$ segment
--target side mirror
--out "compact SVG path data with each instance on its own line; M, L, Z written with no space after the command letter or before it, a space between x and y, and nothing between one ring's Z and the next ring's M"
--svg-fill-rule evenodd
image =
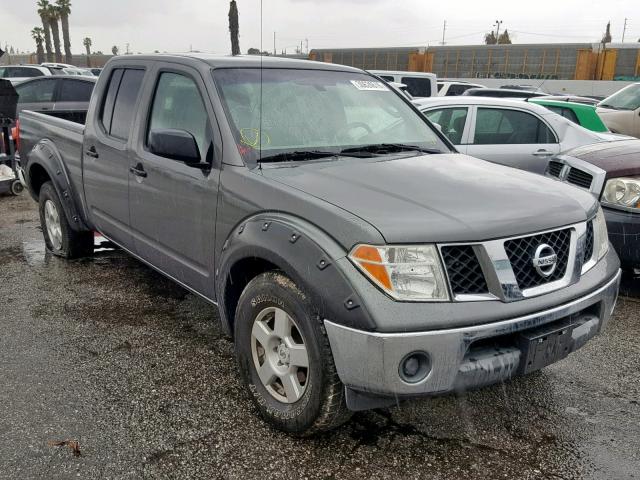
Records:
M201 164L201 158L197 143L193 135L185 130L179 129L157 129L151 131L149 135L148 144L149 150L154 154L163 157L184 162L185 164L195 166Z
M443 132L443 128L442 127L439 123L433 122L432 122L435 127L442 133Z

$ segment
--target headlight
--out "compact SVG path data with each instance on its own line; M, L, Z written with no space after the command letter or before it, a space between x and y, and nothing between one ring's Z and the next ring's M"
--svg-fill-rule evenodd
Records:
M597 214L593 221L594 237L594 253L596 262L603 258L607 252L609 247L608 233L605 219L603 211L599 206Z
M640 178L623 177L611 179L606 182L602 198L602 204L609 207L638 212L640 212Z
M448 293L439 256L436 247L432 245L410 246L381 246L359 245L353 249L349 255L350 260L374 283L394 299L406 301L441 301L450 299Z

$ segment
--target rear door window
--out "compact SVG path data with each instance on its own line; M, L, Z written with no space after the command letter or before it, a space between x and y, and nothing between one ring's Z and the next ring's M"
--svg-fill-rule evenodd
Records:
M61 85L60 92L57 101L62 102L89 102L93 89L95 84L91 82L75 80L61 80Z
M16 91L19 96L19 103L38 103L53 102L57 81L54 79L43 79L41 80L36 80L21 84L15 87Z
M101 122L107 134L120 140L127 141L134 115L137 101L144 75L144 70L138 69L115 69L112 74L103 106L101 117Z
M539 144L556 143L554 135L546 125L537 117L529 113L517 110L492 108L478 108L474 138L474 144L479 145L510 144Z
M429 78L417 77L402 77L400 83L407 85L407 89L412 96L417 97L431 97L431 81Z

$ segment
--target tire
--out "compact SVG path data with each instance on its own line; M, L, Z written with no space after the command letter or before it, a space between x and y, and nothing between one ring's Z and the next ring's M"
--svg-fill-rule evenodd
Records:
M63 209L57 193L51 182L47 182L42 185L39 195L39 212L41 225L46 246L54 255L69 259L82 257L90 255L93 251L94 237L92 232L78 232L72 229L70 224Z
M322 322L305 294L286 276L279 272L274 271L261 274L249 282L240 297L235 318L235 343L236 357L242 379L261 416L275 428L299 436L309 436L338 427L351 417L351 412L346 408L344 387L338 376L327 336ZM306 351L307 367L304 368L304 355L301 349ZM258 369L262 372L264 378L271 377L264 383ZM287 323L291 325L289 329L281 327ZM285 383L289 386L288 390L284 388ZM277 377L274 372L283 376Z
M11 185L10 188L12 195L17 196L21 194L24 190L24 187L20 181L21 180L14 180Z

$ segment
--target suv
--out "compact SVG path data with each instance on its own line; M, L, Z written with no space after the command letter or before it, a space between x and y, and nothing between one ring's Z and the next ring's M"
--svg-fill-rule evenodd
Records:
M406 85L407 90L413 98L433 97L438 95L437 78L435 74L431 73L418 72L400 71L370 70L369 72L383 79L388 82L393 82Z

